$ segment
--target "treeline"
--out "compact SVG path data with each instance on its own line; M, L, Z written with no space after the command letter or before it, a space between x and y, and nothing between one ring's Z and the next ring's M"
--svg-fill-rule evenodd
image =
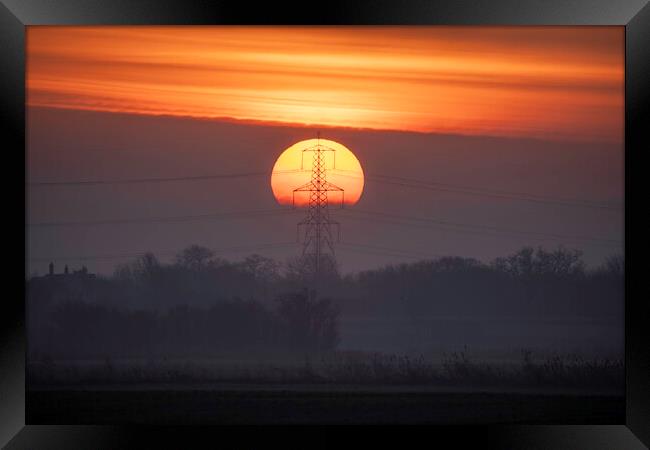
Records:
M622 257L611 257L599 268L587 269L578 251L561 248L553 250L524 248L514 254L485 263L473 259L450 257L393 265L343 276L334 268L322 276L317 299L304 293L314 285L300 258L283 264L255 254L235 263L219 258L207 249L193 245L180 253L172 263L163 263L150 253L118 267L111 277L91 277L82 273L37 277L27 280L29 351L62 356L106 355L201 354L215 353L324 351L335 348L338 338L338 313L343 317L407 317L416 321L439 316L557 317L581 319L603 318L614 323L623 317L624 295L624 261Z
M620 256L611 257L600 267L587 270L579 251L561 248L551 251L526 247L510 256L497 258L488 264L469 258L449 257L406 264L393 265L352 275L344 279L348 314L366 314L371 310L379 314L406 314L411 316L440 315L566 317L594 318L599 317L622 317L624 301L624 259Z
M216 303L207 308L180 305L164 311L118 309L79 301L64 302L52 308L47 315L29 314L29 352L31 360L57 359L136 358L158 358L224 356L233 358L306 354L317 354L333 350L338 342L338 311L328 299L316 299L304 292L277 297L274 310L255 301L233 300Z
M562 248L551 250L526 247L515 253L486 263L470 258L448 257L394 265L342 276L335 267L330 272L321 275L319 295L335 299L344 314L400 314L404 315L439 314L479 315L490 314L600 317L622 314L624 273L624 260L622 256L612 256L600 267L587 269L579 251ZM254 254L241 261L228 261L215 256L209 249L192 246L180 253L172 263L162 263L151 253L117 267L113 276L93 278L73 275L66 277L35 277L28 281L28 294L31 301L42 307L63 301L82 301L116 308L164 310L179 305L208 308L214 304L237 299L254 300L269 306L280 295L314 288L313 281L299 257L284 263Z

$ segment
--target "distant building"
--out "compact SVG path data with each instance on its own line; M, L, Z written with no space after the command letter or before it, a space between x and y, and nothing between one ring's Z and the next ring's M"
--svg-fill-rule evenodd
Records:
M69 278L73 277L80 278L96 278L96 274L89 273L87 268L84 264L80 270L76 270L71 273L70 272L68 265L65 265L63 273L55 273L54 268L54 263L50 261L48 275L42 278Z
M87 267L83 266L78 270L72 270L65 264L62 273L56 273L54 262L50 262L48 268L48 273L44 276L35 276L28 281L29 301L36 301L42 303L51 303L82 300L90 302L96 301L98 293L99 280L95 274L89 273Z

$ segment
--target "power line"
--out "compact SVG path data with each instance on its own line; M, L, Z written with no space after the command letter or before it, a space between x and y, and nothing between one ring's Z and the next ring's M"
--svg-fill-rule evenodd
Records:
M339 246L346 250L354 251L363 253L378 254L389 256L395 256L406 257L415 259L432 258L441 258L445 255L427 253L408 251L380 246L375 246L367 244L362 244L346 242L340 242Z
M241 172L188 176L166 177L133 178L125 179L105 179L83 180L48 181L28 182L26 184L31 187L53 187L76 186L112 185L123 184L139 184L158 183L211 180L243 178L261 176L269 176L273 173L293 173L300 172L303 170L298 169L294 170L287 170L271 172L266 171L252 172Z
M352 178L362 178L377 182L417 188L436 188L432 190L449 190L450 192L473 193L481 193L493 195L502 195L522 197L530 197L536 199L557 202L574 202L587 205L600 207L605 205L580 199L571 199L552 197L535 194L492 189L483 187L460 185L430 181L389 175L377 174L367 174L363 177L359 175L353 175L339 174L339 175ZM337 169L337 171L347 171L343 169Z
M509 200L517 200L535 203L583 208L588 208L615 211L620 212L621 208L616 206L607 205L586 200L574 199L565 199L518 192L500 191L483 188L469 187L424 181L384 175L372 175L368 174L363 178L374 182L416 189L421 189L439 192L448 192L456 194L468 195ZM361 178L360 176L341 174L341 176L353 178Z
M620 241L609 239L575 235L568 235L543 232L446 221L432 218L409 216L389 213L348 208L341 210L349 219L375 222L401 226L442 229L448 231L467 234L500 237L529 236L542 240L572 240L587 241L612 245L622 245ZM153 223L168 224L196 221L251 219L263 217L290 215L300 213L300 210L292 209L266 209L263 210L235 211L194 215L151 217L111 219L84 221L41 222L36 222L25 224L30 228L70 227L75 226L95 226L141 224Z
M421 217L408 216L389 213L355 209L344 209L346 213L358 214L403 221L410 221L430 224L452 228L468 228L472 230L485 231L501 233L507 233L521 235L542 237L552 239L572 239L589 241L620 245L623 243L617 240L603 238L573 235L568 235L552 233L508 228L447 221L438 219Z
M214 220L243 219L279 215L289 215L294 214L298 211L289 209L270 209L266 210L238 211L195 215L152 217L111 219L84 221L50 222L41 222L27 223L26 226L31 228L42 227L90 226L112 225L135 224L158 223L179 223L191 221Z
M33 262L64 261L81 261L104 260L121 259L136 258L151 253L155 255L176 255L181 251L159 251L155 252L149 251L142 251L142 252L96 255L74 256L29 257L28 259ZM299 245L295 242L278 242L276 243L265 243L253 245L240 246L220 248L210 248L215 253L232 253L243 252L253 250L261 250L292 247Z
M519 235L510 235L502 233L476 230L469 230L433 224L407 222L402 220L395 220L373 217L361 217L352 215L345 218L348 220L353 220L372 223L379 223L405 227L412 228L434 229L438 229L445 232L449 232L472 235L483 237L491 237L505 239L511 239L514 237L522 237ZM563 241L563 239L557 238L536 236L531 238L536 240L547 241L549 240L554 242ZM605 245L622 245L614 241L610 243L610 242L595 241L595 243Z
M380 183L403 187L486 197L525 201L529 202L574 207L592 208L605 210L620 211L621 207L608 205L586 200L570 198L562 198L535 194L493 189L483 187L460 185L428 181L417 179L380 174L352 175L357 171L348 171L352 174L344 174L345 169L333 169L338 175L353 178L361 178ZM268 176L275 174L309 172L309 170L297 169L292 170L226 173L191 176L118 179L74 180L60 181L50 181L28 182L29 187L92 186L97 185L138 184L231 179L261 176Z
M603 207L608 207L612 208L612 206L603 204L596 202L581 199L556 197L537 194L517 192L504 190L473 186L450 184L417 179L413 179L402 177L375 174L374 177L379 178L394 180L398 182L410 183L428 186L435 186L479 192L495 195L502 195L523 197L540 200L555 202L571 203L571 205L578 204L586 206Z
M157 256L164 255L177 255L181 251L142 251L136 252L114 254L71 256L31 257L28 259L33 262L64 261L83 261L106 260L136 258L151 253ZM346 250L364 253L377 254L405 257L416 259L433 258L440 258L445 256L443 255L409 251L373 245L347 242L341 242L340 246ZM261 250L295 247L299 245L297 242L278 242L276 243L265 243L253 245L219 248L209 248L215 253L233 253L254 250Z

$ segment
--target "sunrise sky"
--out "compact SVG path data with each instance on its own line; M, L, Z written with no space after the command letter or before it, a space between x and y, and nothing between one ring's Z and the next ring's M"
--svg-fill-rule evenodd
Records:
M186 245L197 244L220 250L225 258L237 258L228 248L243 248L282 260L297 255L296 226L304 212L292 210L293 189L309 181L309 172L299 173L301 152L281 154L298 142L318 136L342 144L355 156L347 159L341 149L336 170L328 170L328 181L345 189L346 208L332 208L333 217L341 223L341 243L337 245L337 259L345 273L400 261L444 255L473 257L485 261L511 254L526 245L565 246L583 251L586 263L595 266L622 250L624 222L624 27L113 27L27 27L27 188L29 273L46 271L51 260L60 271L65 260L74 268L86 263L96 273L111 274L116 264L148 250L169 259ZM166 178L178 181L130 183L118 181ZM249 212L268 211L263 219Z
M622 142L623 129L624 31L622 27L343 27L294 28L256 27L29 27L27 34L27 81L29 106L204 118L230 118L251 121L471 135L539 138L553 140Z

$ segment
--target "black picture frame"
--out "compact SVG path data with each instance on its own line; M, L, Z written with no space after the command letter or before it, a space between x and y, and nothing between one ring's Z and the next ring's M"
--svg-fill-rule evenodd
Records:
M425 427L418 430L437 439L453 439L456 446L479 444L491 448L635 449L650 445L650 343L647 322L650 318L647 295L642 292L640 255L644 238L641 228L640 195L634 196L643 179L641 156L649 149L650 107L650 6L646 0L535 0L449 1L341 0L318 3L235 2L196 0L112 0L2 0L0 4L0 47L2 54L0 75L1 109L5 136L4 155L9 157L6 173L20 178L25 168L25 27L30 25L243 24L275 24L492 25L625 25L625 257L626 261L625 314L626 415L624 424L567 426L526 426ZM224 439L225 430L212 428L69 426L25 425L25 267L14 264L5 274L6 284L17 286L16 292L5 291L0 312L0 443L12 449L70 448L190 448L188 441L202 440L210 445L210 439ZM17 188L22 181L5 178L5 191L11 201L5 216L6 236L25 236L25 229L14 217L19 210L25 214L25 191ZM240 438L237 447L245 447L249 438L275 433L279 428L259 428L253 433L229 430ZM319 443L334 443L335 433L319 432ZM390 427L363 431L374 436L384 435ZM25 245L16 245L17 260L25 257ZM18 243L18 237L9 237L7 241Z

